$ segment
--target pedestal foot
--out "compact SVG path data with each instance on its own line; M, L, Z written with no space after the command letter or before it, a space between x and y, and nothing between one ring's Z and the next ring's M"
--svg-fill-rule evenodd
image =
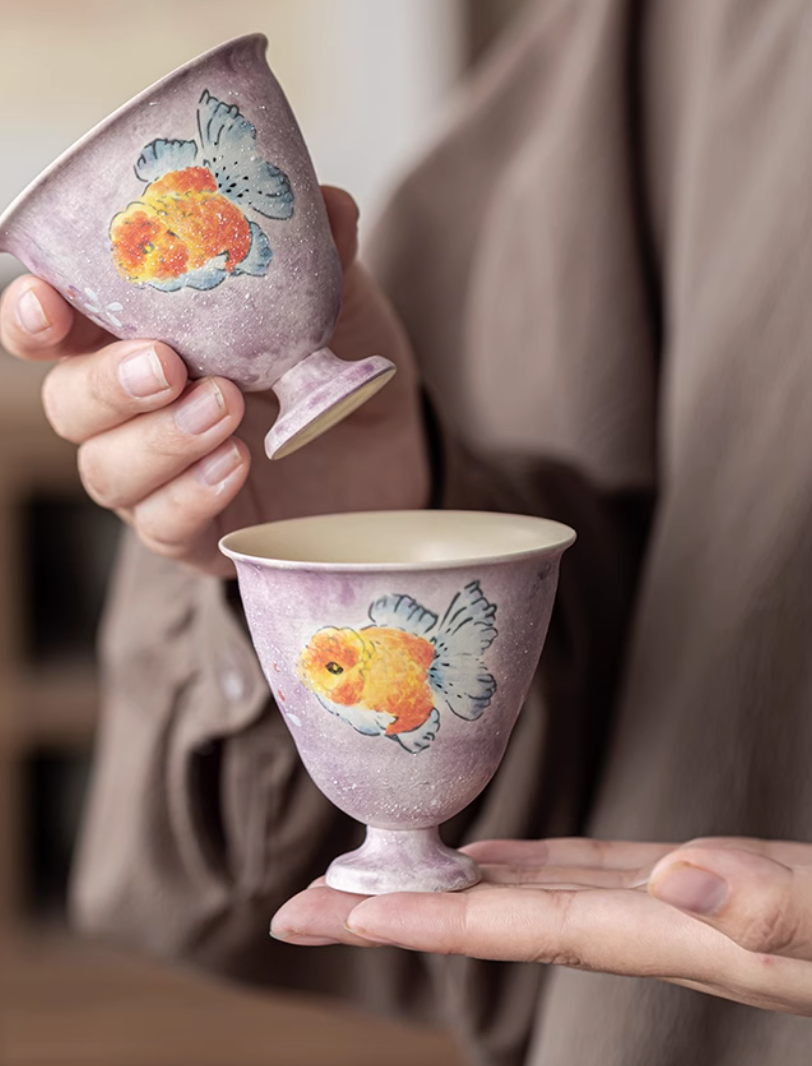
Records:
M343 891L367 895L376 895L401 891L424 892L459 891L478 883L481 878L479 867L471 858L442 844L437 828L413 830L385 830L368 826L366 840L361 847L334 860L328 869L326 879L328 886Z
M393 363L380 356L372 356L356 362L339 359L328 349L321 349L304 359L280 378L272 388L280 402L280 414L265 439L266 454L272 459L283 458L308 443L343 419L383 387L397 371Z

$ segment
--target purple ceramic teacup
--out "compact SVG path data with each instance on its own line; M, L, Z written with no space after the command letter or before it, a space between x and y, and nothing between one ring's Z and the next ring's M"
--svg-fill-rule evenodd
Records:
M279 417L265 440L268 455L277 459L297 449L355 409L389 380L396 368L377 354L351 363L338 359L328 348L340 310L342 271L313 167L289 104L265 61L266 37L254 34L226 43L183 66L126 104L74 145L35 180L0 217L0 250L12 253L33 272L57 288L77 308L119 338L156 338L169 344L184 358L191 376L225 375L246 391L273 389L280 403Z
M370 895L393 891L448 891L466 888L480 880L478 868L469 857L442 844L437 827L477 797L497 769L535 671L553 607L561 556L576 536L570 528L544 519L493 513L418 511L354 514L299 519L252 527L224 536L219 547L235 563L246 616L261 665L307 770L318 787L336 806L368 827L362 847L331 862L326 883L337 889Z

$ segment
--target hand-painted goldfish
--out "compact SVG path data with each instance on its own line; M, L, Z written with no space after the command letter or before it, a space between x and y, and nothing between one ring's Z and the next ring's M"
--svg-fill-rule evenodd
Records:
M199 162L197 141L157 139L145 147L135 167L136 176L148 184L141 196L113 219L110 232L114 265L125 280L170 292L185 287L211 289L230 276L245 274L264 277L273 254L266 234L244 214L248 208L269 219L286 220L292 218L294 197L287 175L257 155L255 130L234 105L228 106L204 91L198 106L197 121L203 158Z
M357 629L324 628L316 633L300 656L297 673L323 706L365 735L384 735L399 742L408 751L416 753L430 746L440 727L440 708L446 708L462 719L476 720L490 704L497 686L482 657L498 635L494 625L496 606L488 602L476 580L455 596L442 619L406 595L387 595L373 603L368 613L373 624Z

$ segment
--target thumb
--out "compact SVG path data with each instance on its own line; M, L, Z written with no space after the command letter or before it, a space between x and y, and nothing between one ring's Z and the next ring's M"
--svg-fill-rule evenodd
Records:
M652 871L648 887L652 896L699 919L723 933L748 951L812 960L812 870L804 866L792 868L755 852L725 847L688 845L662 858Z

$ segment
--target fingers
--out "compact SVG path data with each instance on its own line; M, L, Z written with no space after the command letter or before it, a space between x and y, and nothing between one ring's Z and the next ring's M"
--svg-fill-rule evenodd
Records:
M250 469L250 453L244 442L231 437L204 458L132 507L123 509L123 515L134 527L147 548L166 557L178 559L216 574L232 573L229 565L216 549L216 535L212 536L212 523L234 498L245 483Z
M485 883L540 888L633 888L647 885L652 862L645 868L615 869L581 866L536 866L521 864L500 863L491 865L480 864Z
M6 291L0 309L0 340L9 351L24 359L58 360L43 385L43 406L56 433L80 446L78 456L80 474L86 490L96 502L115 511L134 527L147 547L214 573L230 573L233 567L217 552L217 517L236 497L250 472L249 448L233 436L244 414L244 400L238 388L224 379L206 379L189 385L186 365L167 345L142 341L113 342L108 333L76 312L48 285L32 276L16 280Z
M812 869L808 866L791 867L754 851L691 844L670 854L657 865L652 873L649 890L655 898L694 916L721 932L750 952L784 956L812 961Z
M74 311L54 289L41 280L29 275L15 280L7 287L0 301L0 344L10 353L24 359L52 361L71 355L94 350L112 338L102 328Z
M691 920L678 912L661 907L646 894L621 890L563 891L534 891L488 885L457 894L424 894L404 893L367 899L350 912L346 924L354 934L368 940L391 943L417 950L467 955L478 958L544 962L617 973L704 978L704 974L684 972L687 952L681 941ZM706 942L715 938L712 932L698 926Z
M132 508L185 472L191 465L208 456L229 438L239 425L244 409L244 400L236 386L224 379L205 379L191 385L173 404L125 422L108 431L91 436L79 449L79 470L86 489L93 499L102 506L116 510ZM199 472L207 482L205 464ZM177 502L191 503L186 496Z
M322 946L338 943L364 947L374 947L378 946L346 930L346 921L349 914L365 897L333 890L323 885L316 884L285 903L273 917L271 925L271 935L286 942L303 946Z
M533 961L602 972L665 979L761 1007L803 1014L812 1014L812 967L804 961L749 953L720 932L643 893L622 890L546 891L484 885L458 894L405 893L370 898L358 904L347 917L347 928L362 939L416 950L498 960Z
M812 866L812 845L795 841L767 840L757 838L737 837L704 837L694 839L681 846L720 849L729 849L749 852L769 858L789 866Z
M674 849L675 845L661 844L605 841L580 838L557 838L542 840L493 840L476 842L461 849L481 864L509 864L519 866L591 867L614 870L636 870L649 866Z
M353 198L344 190L330 186L322 186L322 192L330 225L341 263L342 270L346 271L356 258L358 247L358 231L359 209Z
M103 351L74 357L58 363L48 374L43 387L43 406L51 425L60 436L75 443L81 443L120 425L138 415L164 407L180 395L187 383L187 370L181 359L163 343L121 342L108 345Z

